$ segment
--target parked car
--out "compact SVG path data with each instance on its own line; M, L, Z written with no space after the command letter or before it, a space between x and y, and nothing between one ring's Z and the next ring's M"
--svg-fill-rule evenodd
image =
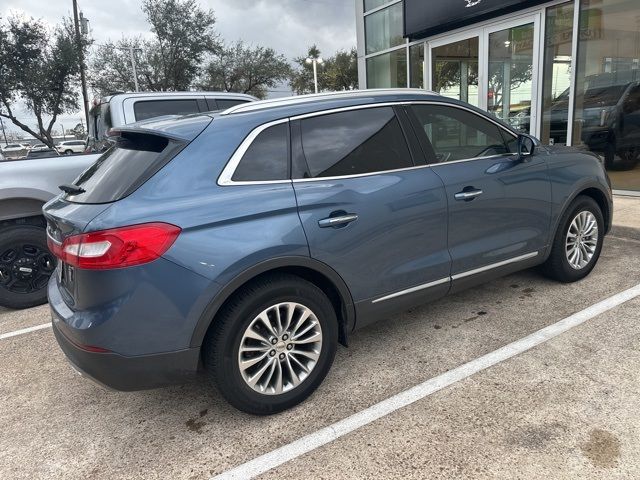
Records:
M118 144L44 207L50 249L60 261L48 289L55 336L71 363L86 375L117 390L136 390L182 381L203 366L227 400L237 408L255 414L272 414L301 402L316 389L330 369L339 342L345 345L352 331L404 309L521 269L541 265L549 276L565 283L581 280L593 269L612 221L612 195L607 175L595 154L544 146L472 106L433 94L403 89L353 92L275 100L236 106L222 113L198 115L117 128ZM454 123L459 132L454 140L447 134Z
M31 152L35 152L42 151L50 150L51 148L44 144L34 144L30 149ZM58 153L54 154L57 155L57 154Z
M16 143L12 143L10 144L6 144L1 150L5 158L18 158L22 157L26 155L27 149L22 144Z
M68 141L64 141L55 146L57 150L60 154L69 155L76 153L81 153L85 152L86 148L86 140L70 140Z
M106 133L110 128L114 128L140 121L167 115L182 115L212 111L223 110L239 104L255 101L256 97L244 94L223 92L125 92L108 96L96 101L90 111L89 126L89 148L93 151L104 151L106 144Z
M577 105L580 130L577 131L583 144L593 151L602 155L607 168L633 169L640 160L640 74L629 72L605 73L586 77L584 90L578 98ZM555 98L548 112L544 112L546 122L550 127L550 138L556 143L566 143L569 105L569 88ZM530 111L526 110L519 121L528 132L530 122Z
M37 158L42 153L31 150L27 159L8 159L0 163L0 306L11 308L26 308L45 303L47 299L47 282L56 264L55 258L47 249L45 228L46 224L42 212L42 205L60 193L59 185L72 182L75 177L99 158L97 154L65 157L63 162L54 149L46 153L46 158Z
M46 283L56 260L51 256L45 256L46 248L45 222L41 210L42 205L60 192L58 185L69 183L98 158L95 153L53 162L45 160L22 162L13 162L0 166L0 306L12 308L27 308L46 302ZM225 108L256 99L249 95L214 92L157 92L120 94L105 98L92 109L92 132L100 131L100 146L96 147L95 138L89 151L105 151L111 144L104 135L106 130L95 130L95 126L119 126L152 116L154 112L163 115L172 108L177 109L180 105L172 102L187 102L180 104L185 108L193 102L204 110ZM31 264L31 275L15 274L24 262ZM33 259L46 259L46 268L35 269ZM23 158L27 152L23 150L7 159ZM34 155L29 151L28 159L55 155ZM7 259L3 267L1 258ZM69 153L64 148L61 153ZM75 149L80 150L76 144Z
M27 153L26 157L27 159L40 158L54 157L59 156L58 150L47 147L45 148L38 148L34 147Z

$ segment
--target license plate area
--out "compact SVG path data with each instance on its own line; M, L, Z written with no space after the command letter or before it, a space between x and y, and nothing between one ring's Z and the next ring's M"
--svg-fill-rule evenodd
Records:
M69 293L73 292L73 288L75 277L75 268L72 266L62 261L60 265L59 275L59 279L60 285L66 289Z

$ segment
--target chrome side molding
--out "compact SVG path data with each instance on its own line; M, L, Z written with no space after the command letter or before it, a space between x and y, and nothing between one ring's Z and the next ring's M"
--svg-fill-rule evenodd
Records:
M372 300L373 304L392 299L401 296L425 289L431 288L448 282L474 275L497 268L529 259L538 256L540 252L536 251L522 255L471 270L440 279L427 283L406 289Z

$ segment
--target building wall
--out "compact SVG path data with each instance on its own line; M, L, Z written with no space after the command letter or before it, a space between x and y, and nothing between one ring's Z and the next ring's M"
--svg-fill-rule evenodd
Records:
M355 0L358 48L359 83L360 89L398 87L434 88L438 93L474 103L521 130L535 134L546 144L566 144L592 150L605 159L615 188L640 191L640 0L576 0L554 1L479 23L411 42L402 37L402 0ZM472 31L478 32L479 44L474 46L477 66L461 58L453 42ZM456 61L461 65L457 81L435 81L434 68L439 73ZM532 23L529 29L510 28L491 34L504 22L525 16ZM430 46L442 45L439 64L432 63ZM511 49L509 55L496 54L501 41ZM497 76L503 80L498 92L489 82ZM530 78L522 78L526 73L527 61L532 65ZM478 78L488 79L483 84Z

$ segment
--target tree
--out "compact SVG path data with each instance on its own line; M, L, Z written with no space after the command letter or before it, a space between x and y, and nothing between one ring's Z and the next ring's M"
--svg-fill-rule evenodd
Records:
M298 66L292 70L290 75L289 84L293 91L299 95L314 92L314 83L313 68L312 64L305 63L307 58L320 58L320 51L315 44L308 48L307 56L296 57L293 62ZM322 67L318 65L318 85L320 91L324 89L324 74Z
M0 23L0 116L8 119L15 125L50 147L54 146L52 130L59 115L68 112L74 112L79 108L78 95L75 86L78 79L80 63L71 21L65 20L51 31L40 21L30 18L10 17L6 23ZM36 118L37 128L33 128L16 118L17 102L21 102ZM45 121L46 116L50 118L49 122Z
M317 66L318 82L318 87L319 91L327 90L332 91L339 91L357 89L358 85L357 56L357 50L354 48L348 51L338 51L333 56L323 60L323 63ZM292 72L290 76L290 86L297 94L314 93L313 65L306 63L306 58L320 58L320 50L314 45L309 48L306 56L294 58L294 63L298 65Z
M205 10L199 6L197 0L144 0L142 10L151 27L152 36L148 41L137 37L125 37L117 42L109 41L95 50L90 63L92 88L100 95L123 90L133 91L135 87L129 47L133 47L136 61L137 78L141 89L149 91L167 91L188 90L199 74L203 60L207 54L214 53L220 48L218 37L214 30L215 18L212 10Z
M83 123L78 123L71 129L67 131L74 135L76 139L85 139L87 136L85 128Z
M358 89L357 48L353 48L349 51L339 51L332 57L326 60L324 68L324 82L326 87L330 90L334 91L351 90Z
M253 47L246 46L241 40L230 46L223 45L206 66L204 75L200 83L201 89L210 90L246 93L254 95L259 98L265 98L268 89L274 87L289 77L290 67L284 56L276 53L273 49L259 46Z
M196 0L144 0L142 9L151 25L151 30L155 35L155 39L150 43L149 58L150 64L163 75L155 78L155 90L184 90L188 89L199 72L199 66L206 53L215 51L218 47L218 40L213 28L216 20L212 10L205 10L201 8Z

